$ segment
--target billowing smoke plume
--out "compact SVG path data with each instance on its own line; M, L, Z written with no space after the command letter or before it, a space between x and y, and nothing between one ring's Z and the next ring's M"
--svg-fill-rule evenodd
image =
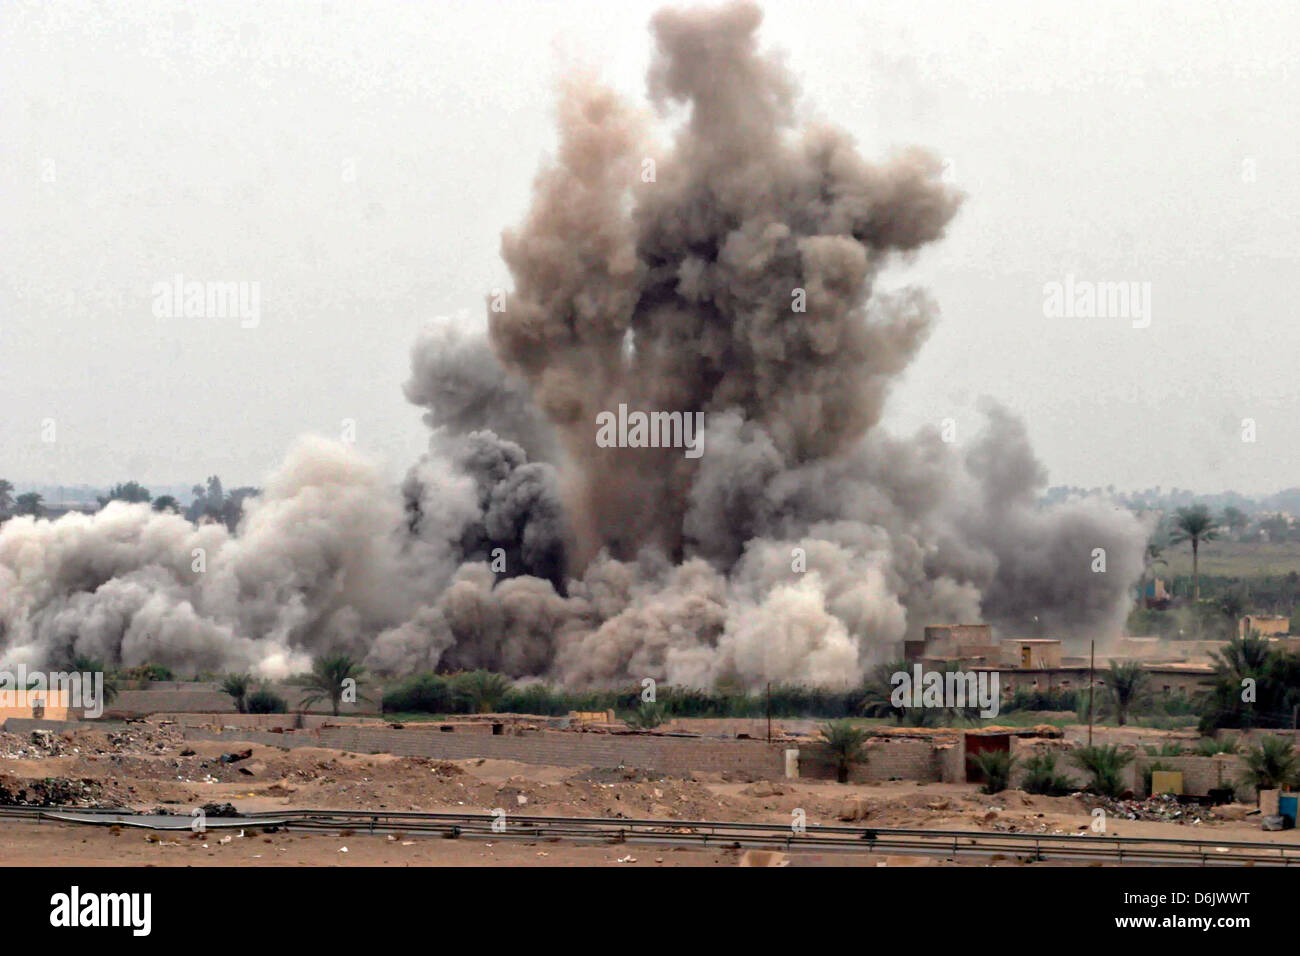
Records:
M902 440L878 428L889 387L928 337L937 310L920 290L884 293L876 279L891 262L941 238L962 198L942 183L936 158L916 150L870 165L841 131L798 124L792 77L757 45L759 10L745 2L715 11L661 12L651 24L657 51L649 79L653 102L680 123L669 145L658 145L636 111L605 88L577 79L563 89L559 155L538 177L531 213L502 243L515 285L503 303L493 301L487 338L443 321L416 341L407 398L426 409L431 447L396 492L345 448L319 441L300 443L233 534L124 503L52 524L13 518L0 532L0 616L5 660L49 663L79 652L130 665L150 661L189 671L245 667L273 675L302 668L315 652L348 650L382 673L484 667L576 685L652 677L677 683L850 682L928 624L987 620L1005 633L1109 637L1121 630L1146 537L1136 518L1097 499L1043 509L1037 499L1046 479L1017 420L990 403L984 432L964 447L944 443L932 429ZM681 448L604 447L596 441L598 415L626 409L704 415L703 455L689 458Z

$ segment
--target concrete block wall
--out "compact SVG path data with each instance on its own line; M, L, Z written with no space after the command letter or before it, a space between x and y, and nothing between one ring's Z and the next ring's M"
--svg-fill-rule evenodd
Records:
M897 779L937 782L945 779L945 761L950 759L945 751L938 750L934 741L923 739L874 738L866 745L867 761L851 768L849 782L878 782ZM800 777L814 779L835 779L835 763L827 746L823 743L805 742L785 746L797 746L800 751Z
M1207 757L1189 755L1179 756L1151 756L1141 752L1120 774L1124 785L1136 794L1144 794L1142 782L1145 768L1155 763L1184 774L1183 793L1204 797L1210 790L1221 786L1236 786L1238 800L1254 800L1254 789L1238 787L1238 783L1245 769L1244 761L1234 755ZM1013 786L1019 787L1024 780L1024 761L1045 747L1037 741L1012 738L1012 752L1019 759L1013 777ZM1090 779L1090 775L1075 765L1067 756L1072 748L1051 747L1057 755L1057 772L1082 788Z
M320 747L362 753L383 753L453 760L479 757L542 765L612 767L619 766L683 776L696 771L731 772L774 780L783 776L783 746L748 740L702 740L653 736L540 732L518 736L450 733L410 727L401 730L356 726L276 733L253 730L217 731L206 728L185 728L186 739L257 743L285 747Z
M1241 786L1239 782L1245 770L1245 763L1237 755L1225 755L1212 757L1194 756L1149 756L1138 758L1138 766L1143 768L1153 763L1158 763L1169 769L1184 773L1183 789L1185 793L1200 796L1207 795L1209 790L1222 786L1236 788L1238 800L1250 801L1254 799L1254 788Z
M1091 779L1089 774L1075 765L1069 758L1070 747L1046 745L1037 739L1011 737L1011 751L1017 762L1012 775L1013 787L1019 789L1026 774L1024 763L1039 752L1051 752L1056 754L1056 773L1064 777L1081 789ZM1125 786L1131 789L1136 789L1133 764L1131 764L1120 774Z
M231 713L176 713L160 712L150 715L153 722L170 721L185 727L204 727L215 728L234 727L243 729L268 731L273 730L316 729L328 724L361 725L387 727L390 723L379 718L346 716L334 717L328 714L299 713L255 715Z

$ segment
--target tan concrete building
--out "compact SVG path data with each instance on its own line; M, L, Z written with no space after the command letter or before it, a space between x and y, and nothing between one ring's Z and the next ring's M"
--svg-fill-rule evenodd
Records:
M1290 634L1289 618L1278 615L1246 615L1239 619L1239 636L1244 638L1252 631L1262 636L1280 636Z
M24 691L14 690L0 691L0 728L10 718L41 719L57 721L77 720L82 718L83 708L71 706L73 692L69 689L51 689Z
M923 639L904 641L904 659L910 663L924 659L935 660L960 660L998 662L999 652L989 624L956 624L925 627Z
M1000 661L1004 668L1038 669L1061 668L1061 641L1056 639L1008 639L1001 643Z
M1004 696L1013 695L1016 691L1083 690L1089 686L1089 666L1072 664L1055 667L1029 668L1005 666L1000 670L999 683ZM1144 667L1149 675L1152 694L1158 697L1196 694L1207 689L1214 670L1209 665L1193 664L1151 664ZM1108 666L1099 662L1093 673L1095 685L1102 686Z

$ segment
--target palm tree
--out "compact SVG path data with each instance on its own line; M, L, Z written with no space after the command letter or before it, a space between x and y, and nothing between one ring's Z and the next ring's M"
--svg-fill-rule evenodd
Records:
M1228 529L1230 533L1239 536L1249 526L1249 517L1240 509L1233 506L1229 506L1224 509L1222 522Z
M295 681L305 690L299 705L303 710L322 700L330 700L333 715L338 716L345 688L345 681L352 680L356 686L364 679L365 671L352 657L340 654L320 657L314 660L311 672Z
M866 717L884 717L891 716L901 723L907 710L894 707L891 699L894 689L892 675L900 672L909 673L909 665L903 659L879 665L867 675L860 690L860 712Z
M1277 652L1270 643L1253 631L1243 637L1234 637L1211 656L1215 671L1199 725L1202 734L1208 734L1221 727L1283 726L1289 723L1289 715L1295 703L1298 669L1294 658ZM1249 680L1257 695L1248 702L1243 700L1243 690Z
M15 515L30 515L39 518L44 512L42 495L34 491L16 496L14 512Z
M0 514L6 513L14 506L14 500L12 494L14 487L10 481L4 479L0 479Z
M1243 784L1253 786L1256 790L1279 789L1292 786L1300 775L1300 763L1290 743L1282 737L1270 735L1262 738L1257 746L1242 754L1246 769L1242 779Z
M232 673L225 677L221 686L222 691L232 697L238 713L242 714L247 713L247 698L253 683L251 675L244 673Z
M1069 760L1091 775L1090 789L1101 796L1118 797L1124 790L1120 775L1124 767L1135 759L1135 751L1121 751L1118 745L1098 745L1094 746L1077 747L1069 753Z
M103 674L102 698L104 703L110 703L118 696L118 686L116 674L107 668L102 660L82 654L73 655L70 662L72 671L85 674Z
M475 713L490 713L496 711L510 686L510 680L502 674L484 670L476 670L457 675L454 681L455 694Z
M180 504L175 497L170 495L161 495L153 500L153 510L157 512L169 511L173 513L180 513Z
M820 733L830 752L835 763L838 783L846 783L851 769L854 764L867 762L865 746L867 730L855 727L849 720L836 720L824 723L820 729Z
M658 727L663 723L664 715L662 707L655 703L641 703L638 709L626 718L626 722L632 729L652 730Z
M1141 702L1149 689L1149 674L1138 661L1130 661L1118 662L1112 659L1109 672L1102 675L1109 695L1115 707L1118 726L1125 726L1130 707Z
M1199 601L1199 547L1202 541L1215 540L1218 536L1218 526L1205 505L1199 504L1194 506L1178 508L1174 521L1174 531L1170 540L1174 545L1190 541L1193 557L1194 600Z

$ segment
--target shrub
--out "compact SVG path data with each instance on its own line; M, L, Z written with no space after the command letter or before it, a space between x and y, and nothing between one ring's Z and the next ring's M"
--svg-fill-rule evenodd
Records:
M1300 775L1300 766L1297 762L1297 756L1289 741L1279 736L1268 735L1262 738L1258 745L1245 751L1242 755L1246 768L1241 782L1258 790L1285 788L1295 783Z
M582 708L570 707L566 696L542 682L534 682L516 687L512 687L503 695L500 705L504 712L557 716L565 714L574 709L603 710L607 707L598 707Z
M1007 789L1016 761L1009 750L987 750L967 756L969 761L978 769L984 778L980 791L986 794L995 794Z
M663 709L656 703L642 703L638 709L630 714L626 719L627 724L634 729L650 730L659 727L664 721Z
M1206 737L1200 739L1197 743L1195 749L1196 754L1200 756L1214 756L1220 754L1237 754L1239 747L1236 738L1226 738L1218 739Z
M383 696L382 709L386 712L418 712L434 714L452 713L457 710L455 693L448 678L430 673L425 673L413 677L394 688L389 689Z
M146 682L157 681L169 681L174 680L173 672L165 666L156 664L141 664L123 670L119 674L124 681L142 681Z
M1040 795L1059 796L1071 793L1075 789L1068 777L1057 772L1057 754L1050 751L1043 751L1026 759L1024 763L1025 774L1020 787L1028 793Z
M1076 748L1069 753L1070 760L1092 777L1088 788L1094 793L1110 797L1118 797L1124 790L1120 776L1124 768L1134 760L1135 754L1131 751L1121 751L1118 745L1096 745Z
M1143 750L1150 756L1180 756L1185 754L1185 748L1182 744L1175 742L1164 742L1158 746L1154 745L1144 745Z
M251 714L275 714L287 712L287 705L285 700L267 687L261 687L247 696L247 712Z
M1024 711L1075 711L1079 708L1081 699L1086 710L1086 695L1081 695L1078 691L1058 688L1038 689L1018 688L1002 706L1005 712Z

